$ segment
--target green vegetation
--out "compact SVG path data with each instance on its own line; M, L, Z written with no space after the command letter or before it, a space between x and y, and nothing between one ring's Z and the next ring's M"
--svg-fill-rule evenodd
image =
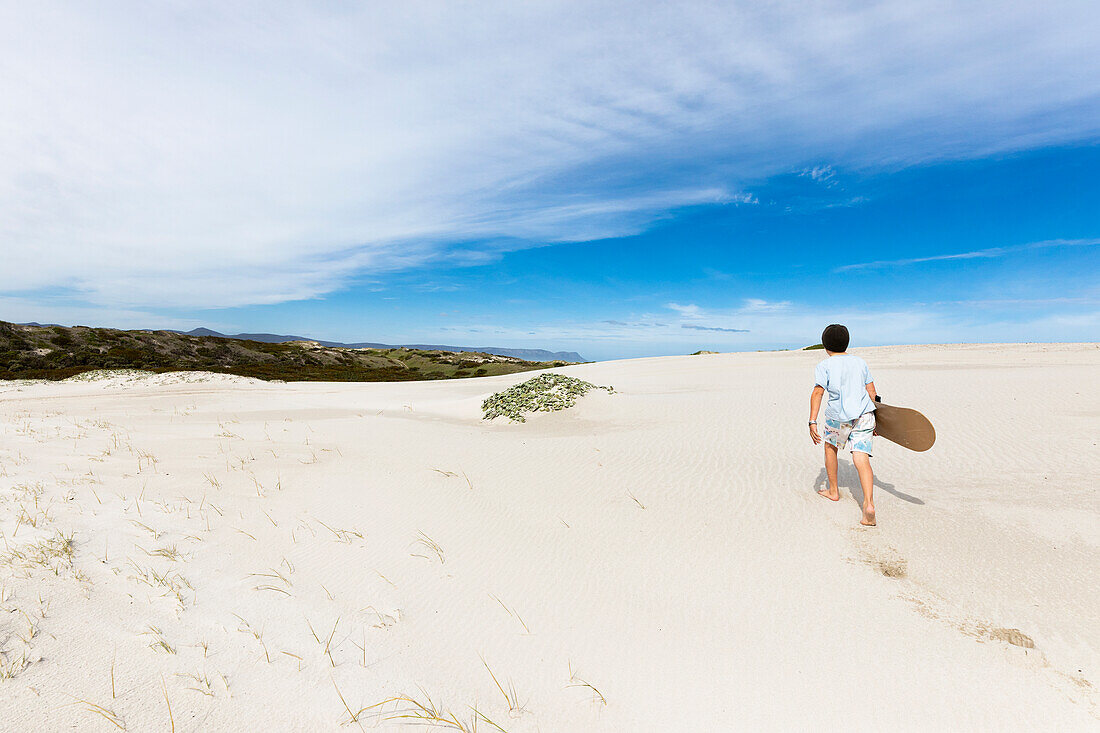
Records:
M504 415L514 421L525 422L524 412L553 411L563 410L573 406L579 398L593 389L602 389L614 394L614 389L609 386L600 386L572 377L552 373L538 376L489 397L482 404L485 419L490 420Z
M821 343L805 347L803 350L823 350L824 346Z
M79 326L73 328L26 326L0 321L0 379L37 379L60 380L101 370L140 370L146 372L203 371L282 381L401 381L489 376L562 366L567 362L529 362L517 358L480 353L396 348L380 349L325 348L311 341L271 343L216 337L202 337L163 331L127 331Z

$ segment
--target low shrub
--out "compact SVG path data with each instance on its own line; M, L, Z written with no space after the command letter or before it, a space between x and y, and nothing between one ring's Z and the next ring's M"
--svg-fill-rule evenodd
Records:
M518 422L525 422L524 413L540 411L556 411L566 409L576 404L577 399L594 389L602 389L614 394L613 387L595 385L577 378L558 374L548 373L531 379L489 397L481 403L485 419L489 420L502 416Z

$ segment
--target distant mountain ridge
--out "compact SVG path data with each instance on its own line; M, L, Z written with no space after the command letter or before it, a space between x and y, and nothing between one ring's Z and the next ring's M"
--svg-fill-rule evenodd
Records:
M195 336L248 340L266 343L283 343L297 341L312 341L326 347L335 348L365 348L382 349L403 348L451 352L456 353L475 352L514 357L529 361L552 361L585 362L584 358L577 352L553 352L541 349L518 349L499 347L466 347L443 345L417 344L405 344L395 345L371 342L347 343L321 340L307 337L264 333L242 333L231 335L221 333L204 327L200 327L187 332L177 331L172 332Z

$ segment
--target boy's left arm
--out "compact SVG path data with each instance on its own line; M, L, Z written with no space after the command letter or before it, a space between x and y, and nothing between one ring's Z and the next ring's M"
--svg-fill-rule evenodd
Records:
M870 398L873 404L877 403L877 392L873 381L866 383L865 387ZM873 435L878 435L876 427L873 431Z
M872 376L866 362L862 362L865 388L872 402L872 403L876 402L877 394Z

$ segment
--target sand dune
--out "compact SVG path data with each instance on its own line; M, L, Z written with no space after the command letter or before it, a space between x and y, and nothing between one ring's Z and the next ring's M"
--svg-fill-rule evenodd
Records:
M701 355L590 364L554 370L615 387L616 393L593 392L568 412L535 415L525 424L481 421L480 400L531 375L401 384L268 384L237 378L0 385L0 730L408 730L421 704L479 731L592 731L1097 729L1100 724L1100 490L1098 345L881 347L862 350L887 401L919 408L935 422L940 440L930 453L914 454L880 440L874 458L879 527L859 528L858 485L849 460L842 455L842 502L833 505L814 495L825 474L804 427L817 352Z

